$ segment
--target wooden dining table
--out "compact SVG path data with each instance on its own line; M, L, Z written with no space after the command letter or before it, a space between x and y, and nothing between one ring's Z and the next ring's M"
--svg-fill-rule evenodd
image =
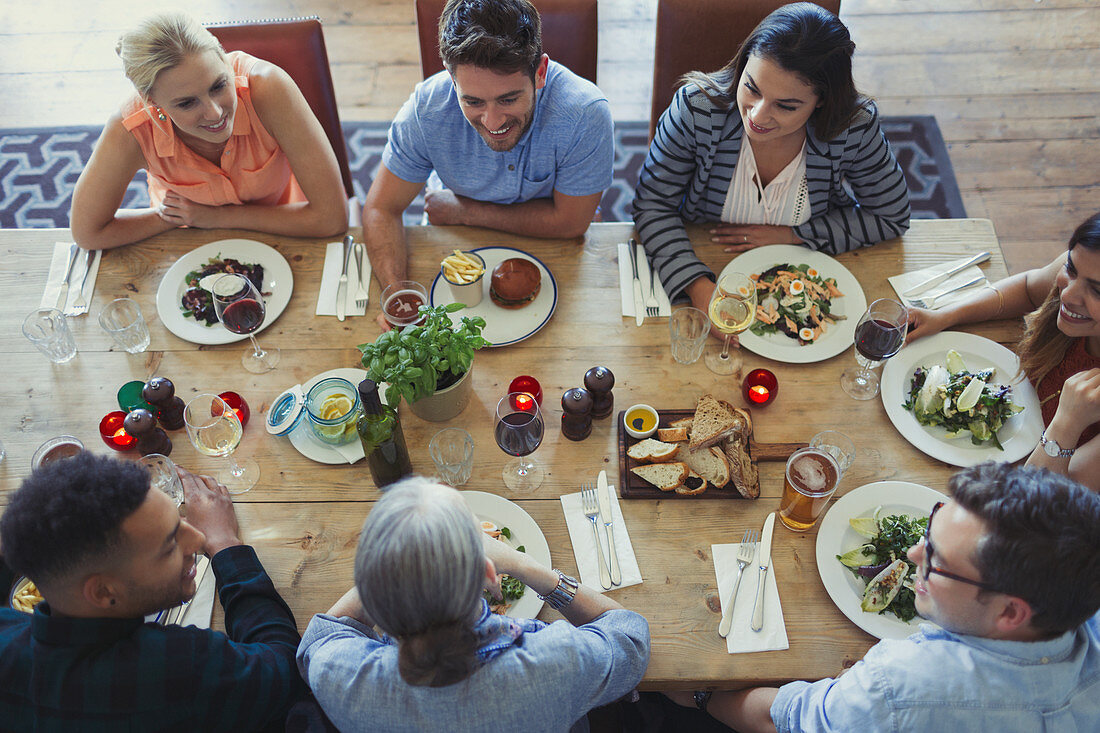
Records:
M80 353L63 366L50 364L20 333L22 318L40 302L55 242L72 240L66 229L0 230L0 284L7 305L0 317L0 438L8 453L0 465L0 512L29 470L34 449L53 435L72 434L97 453L110 453L96 429L102 416L117 408L115 393L126 381L168 376L183 399L199 392L236 391L250 403L252 415L237 453L257 460L262 472L257 486L234 499L243 539L253 546L303 630L314 613L326 610L351 585L358 530L379 493L365 464L323 465L301 455L286 438L267 434L263 419L278 393L329 369L359 366L359 346L379 335L378 283L372 281L367 315L344 320L315 315L326 242L237 231L175 230L104 254L89 315L70 319ZM743 406L739 380L711 373L704 364L678 365L670 354L667 318L647 319L643 327L621 316L617 245L634 235L628 223L595 223L582 239L535 239L468 227L409 227L410 277L429 285L450 250L490 246L515 247L538 257L552 273L558 288L556 311L543 328L518 344L476 352L472 399L462 414L446 423L426 423L402 406L402 420L415 471L430 474L435 470L426 447L435 431L454 425L469 430L476 444L472 477L464 488L490 492L516 502L535 519L547 539L554 567L575 575L577 566L559 499L606 470L618 486L618 411L639 402L663 409L689 409L707 392ZM647 689L724 689L834 676L862 657L877 640L856 627L831 601L819 577L815 557L816 529L800 534L776 527L772 560L790 647L782 651L730 655L717 631L721 615L711 545L735 542L777 508L783 483L783 462L760 462L761 497L752 501L701 497L620 500L644 582L609 592L612 598L649 619L653 654L642 686ZM293 269L293 294L284 312L257 336L262 344L282 349L278 368L259 376L244 371L239 360L248 342L209 347L182 340L163 327L154 301L165 271L183 254L202 244L229 238L257 239L280 251ZM858 449L855 461L841 481L837 496L870 482L894 478L942 490L955 469L916 450L891 424L880 400L853 401L839 388L840 373L854 364L852 348L828 360L807 364L778 363L744 351L745 368L767 367L782 385L774 403L754 410L755 436L759 442L806 441L819 430L834 428L849 434ZM915 220L905 236L837 257L861 283L868 300L894 295L886 277L987 250L993 258L981 267L992 282L1008 273L990 220ZM506 489L500 475L507 458L493 440L495 405L516 375L535 375L544 390L545 438L533 456L546 470L542 485L521 495ZM594 365L605 365L615 374L613 417L596 421L589 437L577 443L562 436L560 397ZM150 326L151 346L139 355L116 351L95 318L106 303L123 295L138 302ZM184 431L173 431L171 459L196 472L212 472L219 462L195 452ZM701 258L717 271L731 258L699 226L688 229ZM1020 337L1019 322L1001 321L964 329L1010 346ZM559 615L544 606L539 617L551 621Z

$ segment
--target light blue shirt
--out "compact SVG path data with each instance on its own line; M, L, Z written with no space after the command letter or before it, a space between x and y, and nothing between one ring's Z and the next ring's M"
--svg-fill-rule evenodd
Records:
M490 614L486 605L475 629L482 641L478 656L483 664L466 680L444 687L419 687L406 684L398 672L398 649L394 641L349 618L336 619L323 613L312 617L297 653L298 666L326 714L341 731L547 731L588 730L583 716L592 708L610 703L630 692L640 681L648 664L650 648L649 626L641 615L627 610L613 610L578 628L563 620L548 625L536 620L517 621Z
M790 731L870 731L923 732L954 731L1004 733L1059 733L1100 731L1100 614L1077 629L1050 641L1032 642L1001 641L951 633L927 623L906 640L882 640L841 677L812 683L796 682L782 686L771 708L771 717L779 733Z
M614 154L613 125L608 101L596 86L560 65L550 61L545 87L537 92L532 125L509 152L493 152L463 115L450 76L445 70L418 84L391 124L382 160L388 170L405 181L425 182L434 169L442 185L460 195L484 202L508 204L552 197L555 190L567 196L586 196L602 192L612 183Z

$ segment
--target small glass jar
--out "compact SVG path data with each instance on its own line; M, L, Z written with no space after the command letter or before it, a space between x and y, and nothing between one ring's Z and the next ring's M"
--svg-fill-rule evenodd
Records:
M361 404L357 390L348 380L337 377L330 377L317 382L306 395L305 406L310 426L315 436L324 443L335 445L340 445L358 439L356 425L358 418L362 411Z

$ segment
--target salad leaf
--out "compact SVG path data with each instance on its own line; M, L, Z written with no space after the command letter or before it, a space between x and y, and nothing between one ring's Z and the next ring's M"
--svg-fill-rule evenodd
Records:
M927 525L927 517L915 519L905 515L894 515L880 516L877 509L875 516L854 518L848 521L854 526L857 522L861 528L866 527L868 519L876 525L878 531L868 536L868 541L862 545L835 557L866 585L863 601L864 610L881 614L889 611L901 620L907 622L916 616L911 579L917 568L907 557L906 551L921 539ZM852 565L858 553L867 559L862 564Z

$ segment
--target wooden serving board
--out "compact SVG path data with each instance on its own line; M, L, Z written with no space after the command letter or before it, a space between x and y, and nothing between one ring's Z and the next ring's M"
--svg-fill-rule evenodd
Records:
M621 498L634 499L665 499L669 498L684 499L744 499L731 483L725 488L717 488L710 486L701 494L692 496L677 493L673 491L662 491L629 471L629 469L642 464L627 456L627 450L640 441L628 435L623 424L625 411L619 411L617 418L619 457L619 490ZM750 434L749 447L749 454L754 461L785 461L792 453L801 448L807 447L808 443L757 443ZM694 408L680 410L658 410L658 427L669 427L671 423L677 420L694 415Z

